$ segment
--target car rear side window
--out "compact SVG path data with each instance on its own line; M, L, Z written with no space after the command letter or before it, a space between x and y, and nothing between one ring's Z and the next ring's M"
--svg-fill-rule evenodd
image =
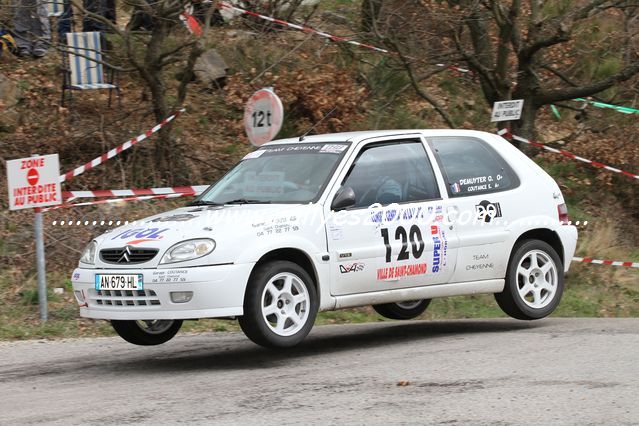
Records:
M507 190L517 187L519 183L519 179L512 169L506 162L495 150L482 140L470 137L434 137L428 139L436 153L437 158L447 183L448 194L452 197L471 196Z

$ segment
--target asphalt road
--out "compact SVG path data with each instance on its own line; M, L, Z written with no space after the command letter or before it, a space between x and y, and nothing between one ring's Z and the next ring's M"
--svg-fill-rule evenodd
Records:
M115 338L0 343L0 425L41 423L78 424L317 424L353 423L358 424L543 424L603 425L639 424L639 319L549 319L530 323L507 320L476 320L392 322L315 328L302 346L286 352L272 352L253 345L240 333L210 333L198 335L179 335L165 346L137 347Z

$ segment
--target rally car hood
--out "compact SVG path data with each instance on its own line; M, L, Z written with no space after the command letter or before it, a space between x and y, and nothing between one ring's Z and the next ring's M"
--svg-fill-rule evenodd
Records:
M94 239L98 244L97 250L128 247L133 248L148 248L159 249L159 253L163 253L172 246L186 240L202 238L210 238L216 242L216 248L208 260L216 263L231 261L239 241L256 233L274 223L281 223L297 220L310 205L292 205L245 204L228 206L193 206L180 208L142 219L109 231ZM103 264L98 256L96 266L113 267L113 265ZM158 265L161 255L155 258L153 263Z
M289 205L263 205L211 206L197 206L180 208L145 218L111 230L96 239L100 248L114 248L126 246L165 248L184 240L195 238L220 238L227 234L236 234L238 230L252 224L287 212L296 207Z

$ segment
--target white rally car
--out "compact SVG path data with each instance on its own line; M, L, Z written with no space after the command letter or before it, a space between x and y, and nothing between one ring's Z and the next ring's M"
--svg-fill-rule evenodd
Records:
M154 345L170 340L187 319L237 317L245 334L259 345L283 347L296 345L309 333L318 311L369 305L386 318L411 319L423 313L432 298L493 292L500 307L510 316L527 321L548 316L559 303L577 239L576 227L568 225L567 209L559 187L549 175L499 135L475 131L453 130L396 130L321 135L270 142L250 154L188 206L131 223L102 234L88 245L71 279L82 317L109 320L119 336L136 345Z

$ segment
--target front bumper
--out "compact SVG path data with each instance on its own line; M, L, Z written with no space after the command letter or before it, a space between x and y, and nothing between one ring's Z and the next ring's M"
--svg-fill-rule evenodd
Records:
M165 269L94 269L76 268L72 276L73 289L80 307L80 316L87 318L114 320L192 319L237 316L243 315L243 303L246 286L254 264L237 264ZM95 274L119 274L143 274L144 290L134 291L119 290L99 291L95 289ZM171 299L170 292L186 292L194 292L191 300L184 303L174 303Z

